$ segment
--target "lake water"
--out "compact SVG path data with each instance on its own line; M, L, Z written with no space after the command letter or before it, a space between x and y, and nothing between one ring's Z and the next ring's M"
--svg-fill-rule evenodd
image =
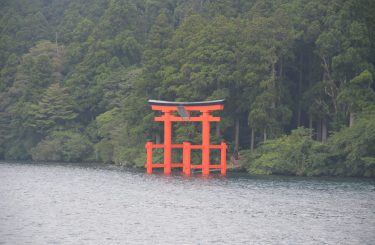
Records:
M358 179L270 177L257 177L236 173L228 174L226 178L218 177L202 178L198 175L188 178L179 175L167 176L160 174L147 175L142 171L130 170L115 166L97 165L7 163L0 164L0 244L173 244L375 244L375 180Z

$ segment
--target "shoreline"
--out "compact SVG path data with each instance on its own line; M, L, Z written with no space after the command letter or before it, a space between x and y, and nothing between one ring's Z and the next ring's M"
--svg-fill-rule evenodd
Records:
M134 165L123 165L114 163L92 162L91 161L85 162L63 162L59 161L55 162L51 161L36 161L28 160L30 161L10 160L0 160L0 164L20 164L41 165L60 166L83 167L93 167L91 168L99 167L103 167L109 170L124 170L137 172L142 173L142 172L146 173L146 168ZM375 178L370 177L358 176L331 175L308 176L300 175L268 174L270 175L260 174L250 174L242 165L235 166L228 164L227 172L230 177L237 178L231 174L238 174L242 176L253 177L272 177L309 178L332 179L339 178L352 179L375 180ZM172 176L180 176L180 171L172 171ZM157 169L153 171L157 174L162 174L162 170L161 172L160 169ZM193 172L190 176L197 176L201 173L197 172ZM213 175L216 175L216 172L212 172ZM181 174L182 177L182 171Z

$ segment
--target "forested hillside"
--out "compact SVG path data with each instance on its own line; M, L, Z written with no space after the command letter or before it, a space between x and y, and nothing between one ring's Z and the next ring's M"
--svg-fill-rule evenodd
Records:
M272 174L375 176L375 13L375 1L367 0L94 0L1 0L0 8L0 159L62 161L98 161L143 166L145 162L144 144L147 140L162 141L162 127L153 121L154 114L147 105L147 99L158 99L176 101L188 101L226 99L222 122L213 128L213 141L224 139L230 144L229 154L240 151L242 162L251 173ZM174 136L176 141L187 139L200 141L200 124L175 125Z

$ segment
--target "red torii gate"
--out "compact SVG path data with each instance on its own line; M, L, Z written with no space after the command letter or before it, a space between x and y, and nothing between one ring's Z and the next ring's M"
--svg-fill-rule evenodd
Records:
M154 144L151 142L146 142L147 156L146 165L147 173L151 174L153 168L164 168L164 174L170 174L172 168L177 168L182 167L184 175L190 175L192 169L201 169L204 176L209 175L211 169L220 169L222 175L225 175L227 167L226 160L226 153L227 145L223 142L219 145L210 145L210 122L219 122L221 117L215 117L210 114L210 112L224 109L224 100L220 100L196 102L176 102L153 100L148 100L148 102L151 106L152 110L161 111L163 115L155 118L154 120L158 122L164 122L164 144ZM172 144L172 122L202 122L202 145L193 145L189 142L183 142L183 144ZM152 158L152 152L154 148L164 148L164 163L160 164L154 164ZM183 163L172 163L172 148L182 148L183 152ZM202 149L202 160L201 164L191 164L191 149ZM210 149L221 149L221 159L220 164L214 164L210 163ZM189 116L191 111L200 111L202 115L191 117ZM180 116L180 117L173 115L176 110Z

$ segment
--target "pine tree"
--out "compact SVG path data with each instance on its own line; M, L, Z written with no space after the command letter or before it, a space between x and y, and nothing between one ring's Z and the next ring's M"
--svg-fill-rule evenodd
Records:
M39 103L32 108L34 109L31 113L34 119L33 125L42 132L46 132L54 129L60 127L67 126L65 125L77 116L77 115L73 110L69 95L65 89L61 87L58 83L52 83L48 88Z

